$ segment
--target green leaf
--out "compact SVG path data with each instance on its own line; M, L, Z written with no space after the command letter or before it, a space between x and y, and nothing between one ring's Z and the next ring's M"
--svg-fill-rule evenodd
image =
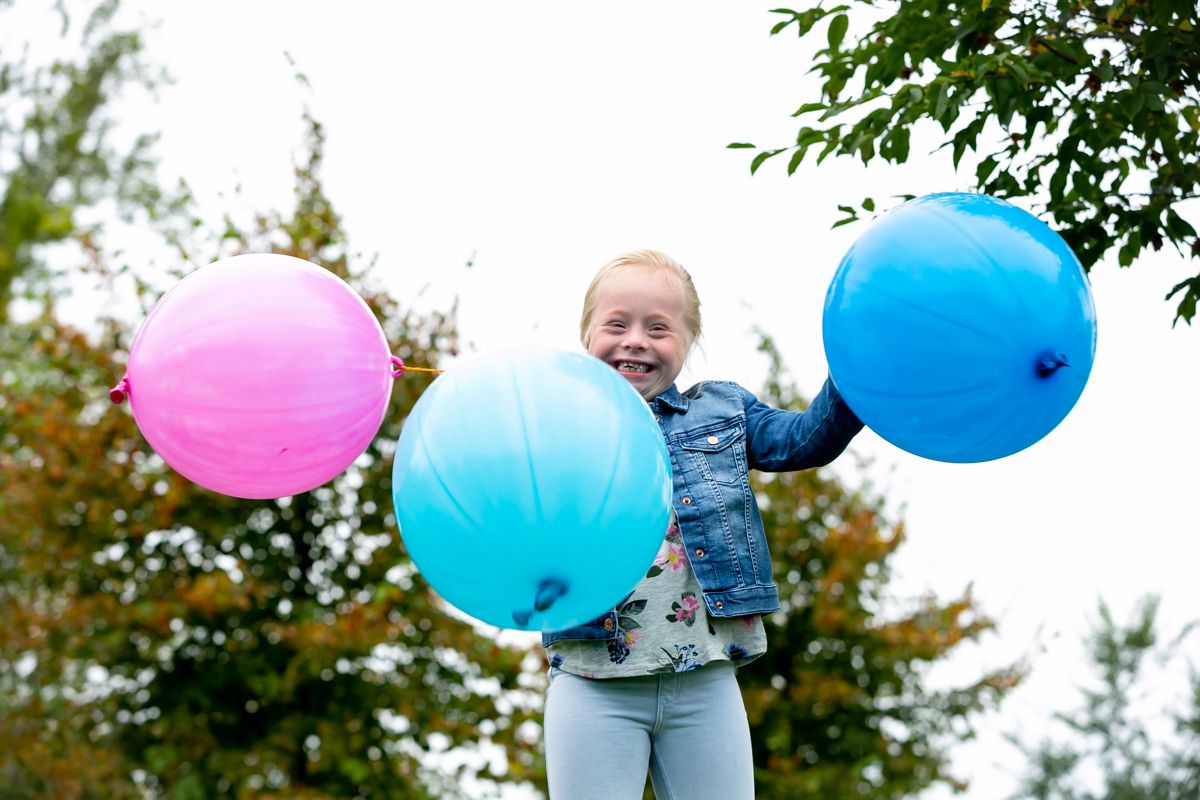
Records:
M787 169L787 173L790 177L796 171L802 162L807 152L807 146L802 147L798 147L789 161Z
M978 17L969 19L954 29L954 41L959 42L977 31L982 21Z
M954 137L952 147L952 161L953 165L956 170L967 147L973 144L975 137L968 134L969 128L961 131Z
M1131 121L1136 120L1146 102L1146 94L1140 91L1133 93L1131 100L1126 107L1128 117Z
M756 145L749 143L731 143L726 146L728 150L729 149L752 149L756 148Z
M831 20L827 33L827 41L831 50L837 50L844 38L848 28L849 22L847 14L839 14Z
M988 156L981 161L976 170L976 178L977 184L981 189L999 163L994 156Z
M908 159L910 145L910 133L908 127L893 127L886 133L880 145L880 155L895 163L902 163Z
M932 114L934 120L944 123L943 116L947 106L949 91L947 84L943 81L937 81L931 84L927 93L927 97L932 94L933 109Z
M823 140L826 138L825 132L821 130L812 128L806 126L800 129L797 134L796 145L801 146L807 146Z
M1180 240L1195 237L1196 231L1194 227L1176 212L1171 209L1167 209L1165 216L1165 226L1168 233L1173 240Z
M1025 59L1015 55L1009 55L1003 62L1015 78L1024 86L1030 82L1030 75L1026 65Z
M838 205L837 209L847 215L846 217L835 222L830 228L836 228L841 226L858 220L857 212L852 206L844 205Z
M791 116L796 117L813 111L824 110L828 108L828 104L821 102L809 102L800 106Z
M1181 290L1184 294L1177 308L1176 315L1173 326L1181 319L1190 325L1195 315L1198 296L1200 292L1200 275L1183 281L1175 285L1167 294L1164 299L1169 300Z
M1118 262L1120 267L1127 267L1132 264L1141 248L1139 244L1130 240L1120 248L1118 256Z
M1176 321L1181 319L1190 325L1191 321L1194 317L1197 305L1197 292L1189 290L1179 304L1177 308L1176 317Z
M818 155L816 162L819 165L835 150L839 142L837 138L830 138L822 150Z
M869 212L874 212L875 208L875 202L873 198L867 197L862 202L862 208Z

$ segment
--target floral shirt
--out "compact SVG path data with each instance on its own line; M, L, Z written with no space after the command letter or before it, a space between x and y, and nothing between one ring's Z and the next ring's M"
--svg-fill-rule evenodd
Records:
M689 565L679 528L672 513L671 523L659 552L647 573L617 610L617 639L607 641L558 640L546 648L551 666L587 678L627 677L666 672L683 672L715 661L726 660L741 666L766 652L766 633L760 615L728 618L709 617L704 605L699 584Z

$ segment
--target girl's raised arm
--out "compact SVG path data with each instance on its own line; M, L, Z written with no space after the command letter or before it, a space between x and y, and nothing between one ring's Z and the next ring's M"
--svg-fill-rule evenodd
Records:
M747 421L747 456L751 468L774 472L802 470L827 465L843 452L852 438L862 429L863 424L845 402L831 380L827 378L823 386L806 411L794 412L774 408L758 400L752 393L739 386Z

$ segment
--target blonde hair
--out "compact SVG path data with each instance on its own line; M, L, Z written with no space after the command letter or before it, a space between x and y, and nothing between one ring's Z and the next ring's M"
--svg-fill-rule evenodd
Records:
M589 346L590 328L596 306L598 289L605 279L618 270L636 267L647 267L660 270L677 279L684 293L685 303L684 322L689 336L687 344L689 350L701 334L701 317L699 296L690 275L676 260L661 252L653 250L640 250L621 255L609 261L597 272L585 293L580 326L580 338L585 348Z

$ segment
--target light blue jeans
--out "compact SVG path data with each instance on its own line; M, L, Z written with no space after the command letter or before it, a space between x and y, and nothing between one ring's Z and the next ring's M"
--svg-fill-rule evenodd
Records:
M544 730L550 800L641 800L648 768L657 800L751 800L754 795L753 767L748 723L733 664L721 661L687 672L612 679L586 679L552 667L545 707Z

